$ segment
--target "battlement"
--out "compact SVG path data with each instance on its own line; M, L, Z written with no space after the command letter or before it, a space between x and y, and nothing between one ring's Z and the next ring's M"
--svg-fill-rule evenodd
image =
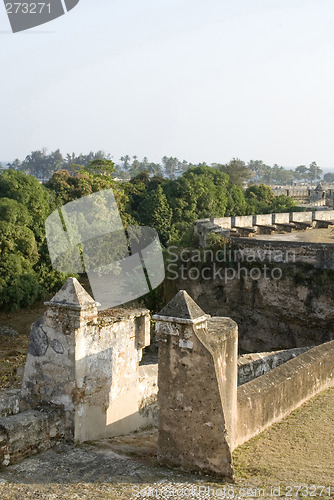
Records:
M227 238L254 237L258 235L286 234L295 231L300 231L315 228L325 228L334 225L334 210L315 210L313 211L265 214L223 217L214 217L195 221L194 232L198 236L200 246L206 246L207 240L207 236L211 233L223 236Z

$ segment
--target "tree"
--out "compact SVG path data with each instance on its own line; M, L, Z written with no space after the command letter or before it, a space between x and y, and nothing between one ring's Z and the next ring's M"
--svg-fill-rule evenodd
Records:
M317 164L314 160L309 166L308 171L308 176L311 181L315 181L316 179L320 179L322 174L322 170Z
M171 179L175 179L176 176L178 171L179 160L175 157L170 157L164 156L162 159L163 169L164 167L164 173L167 177Z
M154 228L158 231L161 241L165 246L168 241L171 228L172 215L172 211L169 205L166 197L160 185L155 191L151 191L141 203L139 207L140 221L146 225Z
M110 160L106 159L96 159L92 161L91 161L86 168L86 170L90 173L97 174L110 175L114 172L115 168L115 167L114 163Z
M254 181L263 181L264 179L264 175L268 174L268 169L272 169L261 160L250 160L247 165L247 168L252 171L254 175L253 180Z
M333 183L334 181L334 173L330 172L328 173L326 173L323 178L324 181L329 183Z
M229 184L228 189L228 197L226 211L225 216L246 215L247 209L247 205L244 193L241 187L233 184Z
M293 198L288 196L283 195L279 195L279 196L274 197L270 205L269 212L270 213L280 213L289 212L293 211L293 210L296 205Z
M268 186L262 184L260 185L252 185L247 188L245 192L245 196L247 204L247 210L249 214L253 214L270 213L271 204L274 198L274 195L272 191Z
M302 180L303 180L307 179L308 169L305 165L300 165L295 168L296 177Z
M91 162L100 159L111 160L110 154L100 150L96 152L91 151L87 154L82 154L76 155L75 153L67 154L62 168L69 169L69 165L81 165L85 167Z
M44 294L55 291L63 284L67 276L52 269L45 237L44 221L55 206L53 198L44 186L40 185L35 177L10 169L3 173L0 177L0 306L16 308L28 305Z
M229 175L230 180L231 184L234 184L242 187L253 175L253 173L250 169L246 167L245 162L237 158L233 158L229 163L224 165L220 164L212 164L213 167L217 168L223 172Z
M163 184L162 188L173 211L173 227L180 237L186 232L192 229L193 222L197 219L205 217L224 216L228 201L227 191L228 181L228 176L222 172L214 168L206 166L199 166L197 167L191 167L180 177L175 180L170 180Z
M126 156L122 156L120 159L123 163L122 167L126 172L129 169L130 165L131 157L128 155L124 155Z
M27 221L27 212L23 206L13 200L2 199L0 207L0 217L5 217L5 219L0 219L0 307L18 308L30 304L37 299L40 292L40 287L37 274L34 270L34 266L38 260L38 254L36 241L33 232L27 228L17 223ZM16 207L21 216L15 217L13 210Z
M21 162L19 159L15 159L12 163L7 163L8 170L9 169L20 170Z
M17 169L27 174L29 174L42 179L49 179L54 172L62 168L64 161L63 157L59 150L59 149L47 155L47 151L45 148L41 150L32 151L25 159L21 164L17 166Z
M45 238L44 227L45 220L52 210L53 206L53 200L46 188L39 183L35 177L13 170L6 170L0 177L0 198L9 198L18 202L25 206L29 213L31 220L29 227L33 230L37 240L41 241Z
M5 221L15 225L25 226L29 226L31 223L31 216L30 216L27 208L22 204L13 199L4 197L0 199L0 221Z

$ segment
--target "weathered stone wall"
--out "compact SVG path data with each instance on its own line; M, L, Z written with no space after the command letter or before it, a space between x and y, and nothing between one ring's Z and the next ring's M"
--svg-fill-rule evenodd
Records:
M6 466L18 460L50 448L61 440L70 439L70 427L67 422L67 414L58 406L55 407L49 406L48 407L31 410L5 417L0 418L0 464Z
M153 364L143 365L139 366L138 402L139 413L141 421L141 427L158 426L158 420L157 398L158 390L158 364Z
M279 366L301 354L308 351L311 347L303 347L305 348L300 348L276 351L274 352L267 352L246 354L238 357L238 386L248 382L263 375L273 369Z
M273 214L260 214L262 215L257 215L253 216L253 225L259 224L262 225L272 225L273 221Z
M240 249L251 254L255 257L253 261L264 262L272 262L275 255L275 262L280 262L301 263L310 265L317 269L334 269L334 259L333 244L320 243L272 240L269 241L245 238L238 238L236 245Z
M312 222L313 218L313 212L311 211L307 211L309 212L294 212L290 213L290 221L292 222L296 221L297 222L304 222L309 223L307 222Z
M261 230L257 225L266 225L271 226L277 224L287 224L297 222L311 223L315 220L334 221L334 210L313 210L315 211L302 212L279 213L241 216L223 217L214 217L195 221L194 228L194 232L199 239L200 246L206 246L206 239L209 233L221 234L226 237L230 237L230 229L234 230L237 228L251 228L258 232ZM277 230L282 231L282 228L278 227Z
M273 224L277 223L278 224L288 224L290 221L290 213L275 213L271 215L273 216L272 221Z
M77 441L90 440L122 434L137 430L154 422L155 417L154 412L145 412L143 399L138 388L147 382L149 386L146 390L146 396L152 386L149 377L139 381L139 364L143 348L150 343L150 332L149 311L144 309L115 309L98 313L97 305L74 278L70 278L61 290L48 304L47 313L32 326L28 353L20 397L21 411L32 409L42 404L56 405L67 412L67 424L73 439Z
M149 335L149 316L147 310L122 310L118 312L119 316L111 311L102 311L95 321L88 325L87 330L78 332L76 339L76 383L78 391L75 415L75 440L84 441L122 434L141 429L141 417L139 411L140 402L138 389L139 383L139 362L141 358L141 349L150 342Z
M238 422L235 446L239 446L274 423L280 420L315 394L334 386L334 341L316 347L260 377L239 387L238 388Z
M241 352L255 352L272 351L317 345L334 339L334 287L332 277L326 272L315 270L297 270L291 265L284 271L282 278L278 280L261 276L259 280L254 280L249 276L237 276L233 279L225 281L218 276L204 280L190 280L185 272L185 279L167 282L167 299L171 298L177 289L185 289L201 307L205 311L213 316L226 316L232 318L239 326L239 344Z
M163 465L175 466L186 470L212 474L222 477L233 478L231 449L236 422L237 360L237 325L228 318L215 318L210 327L205 315L186 293L182 291L155 317L159 344L158 404L159 414L158 460ZM192 305L196 315L183 313L187 308L185 303Z
M247 215L249 216L232 216L231 219L231 227L252 227L253 225L253 216L251 215ZM214 218L213 222L215 222L216 223Z
M19 413L20 393L19 389L8 389L0 392L0 417L5 417Z

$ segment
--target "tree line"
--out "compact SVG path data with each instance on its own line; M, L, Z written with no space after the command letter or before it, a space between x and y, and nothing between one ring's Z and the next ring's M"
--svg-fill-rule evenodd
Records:
M90 161L85 165L72 164L74 169L61 169L53 173L48 183L43 185L33 176L13 168L4 170L0 175L0 307L17 308L27 306L48 293L57 291L65 280L67 276L52 269L48 252L44 227L45 221L49 214L66 203L101 190L112 188L114 193L125 228L129 225L145 225L156 228L163 246L172 244L182 246L195 245L193 230L194 221L199 218L289 211L294 209L293 199L282 195L275 197L271 189L264 185L250 185L245 191L241 186L243 181L241 174L233 176L233 172L227 173L218 165L212 167L205 165L191 166L174 179L144 169L128 181L115 180L115 166L112 160L92 155Z
M299 165L294 170L285 168L276 164L271 167L260 160L251 160L246 162L234 157L229 163L212 163L210 166L228 174L233 182L238 185L250 183L277 185L288 184L292 182L315 182L321 179L327 182L334 182L334 173L327 173L323 175L323 171L314 161L308 165ZM74 153L63 155L59 149L49 153L45 148L40 150L33 151L23 160L16 159L7 164L8 168L24 172L40 179L50 179L54 173L62 169L74 173L82 167L88 167L93 161L104 160L112 162L112 158L110 154L103 151L92 152L78 155ZM206 162L196 164L173 157L163 156L160 163L150 162L146 156L141 160L136 156L123 155L118 161L114 163L113 173L114 177L125 180L129 180L143 172L147 172L152 176L163 176L172 180L176 179L183 174L190 168L202 166L208 166Z

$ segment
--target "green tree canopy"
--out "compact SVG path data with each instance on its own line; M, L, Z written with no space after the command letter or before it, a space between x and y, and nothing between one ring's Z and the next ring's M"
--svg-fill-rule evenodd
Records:
M29 226L33 231L37 239L41 241L45 238L44 229L44 223L47 217L53 209L53 198L45 187L39 183L35 177L11 169L3 172L0 176L0 198L9 198L18 202L26 207L31 218L31 222Z
M234 185L242 186L252 178L254 174L246 165L245 162L237 158L233 158L228 164L213 164L212 166L216 168L229 175L230 180L231 184L236 184Z
M31 216L30 216L27 208L21 203L13 199L4 197L0 199L0 221L6 221L10 223L25 226L29 226L31 223Z
M155 228L158 232L163 244L167 244L171 230L172 214L172 210L169 205L161 186L158 186L156 190L151 190L144 200L140 203L139 207L140 221L146 225Z
M245 192L245 196L247 204L247 213L251 214L270 213L271 204L274 198L274 195L272 191L268 186L263 184L259 185L252 185L247 188Z

